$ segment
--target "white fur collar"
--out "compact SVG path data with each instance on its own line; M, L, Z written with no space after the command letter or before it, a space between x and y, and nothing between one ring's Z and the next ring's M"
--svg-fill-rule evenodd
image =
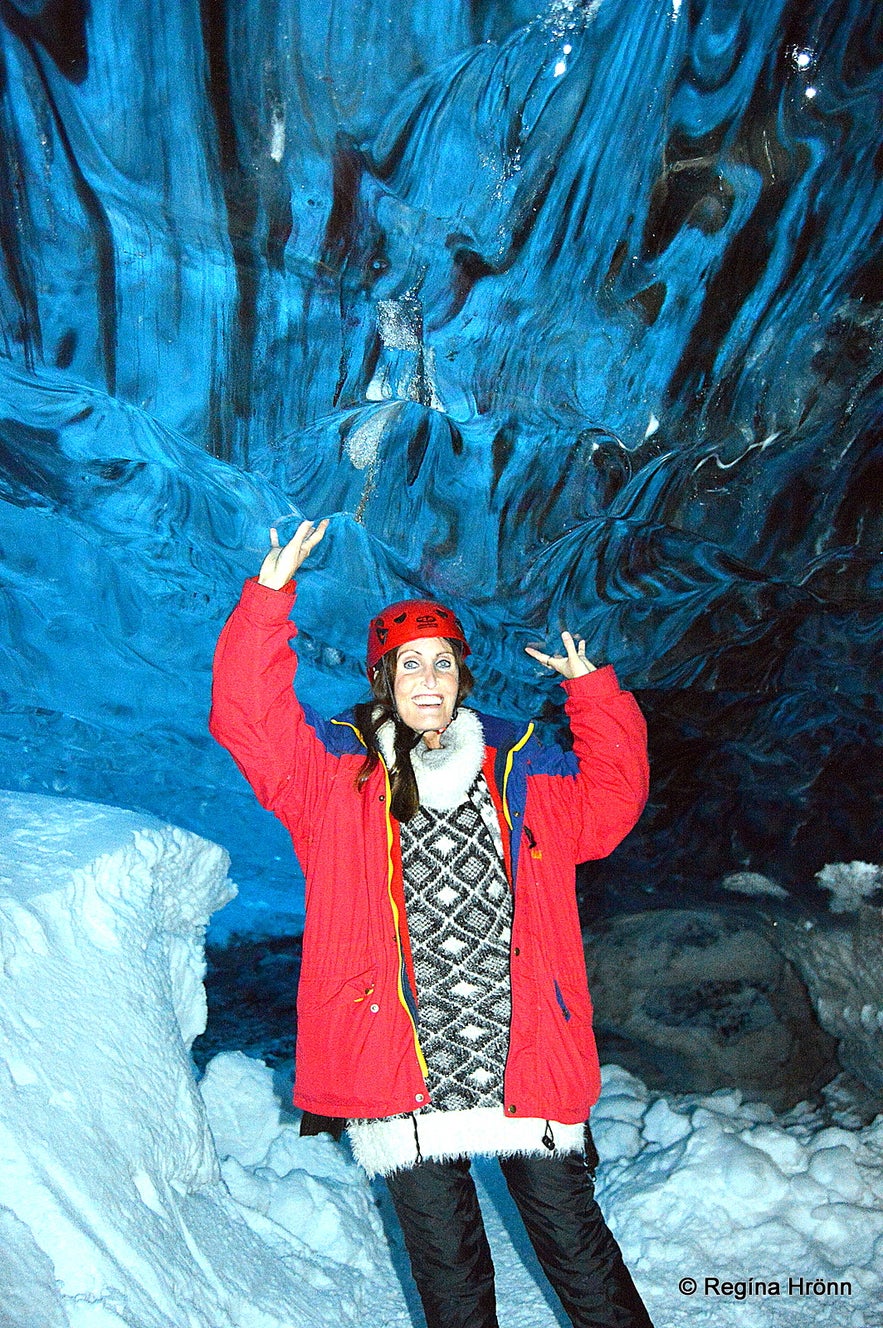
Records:
M442 734L440 749L430 749L422 741L411 751L411 761L415 774L421 804L438 811L449 811L461 804L482 766L485 750L482 727L476 712L460 707L456 716ZM377 735L378 743L385 762L390 769L394 763L394 727L392 721L388 721L379 728Z

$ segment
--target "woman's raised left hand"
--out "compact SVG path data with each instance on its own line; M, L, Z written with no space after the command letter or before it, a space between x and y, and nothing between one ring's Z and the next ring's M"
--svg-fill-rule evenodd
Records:
M577 643L570 632L562 631L561 637L565 652L565 655L550 655L536 647L530 646L524 647L527 653L545 667L555 670L566 679L571 679L585 675L595 670L596 666L587 659L585 653L585 640L580 638Z

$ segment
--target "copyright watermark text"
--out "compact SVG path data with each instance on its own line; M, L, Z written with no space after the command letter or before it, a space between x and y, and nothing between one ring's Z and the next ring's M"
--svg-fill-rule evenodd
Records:
M707 1297L720 1297L740 1300L773 1296L800 1297L847 1297L852 1295L851 1282L803 1276L763 1280L751 1278L730 1280L714 1276L706 1276L699 1280L688 1276L680 1279L677 1287L683 1296L703 1295Z

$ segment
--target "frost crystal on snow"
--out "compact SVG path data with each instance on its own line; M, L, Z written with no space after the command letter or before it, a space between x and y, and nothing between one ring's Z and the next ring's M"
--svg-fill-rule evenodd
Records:
M883 886L883 867L859 861L847 863L828 864L815 875L820 887L831 892L832 897L829 903L830 912L837 913L855 911L878 890Z

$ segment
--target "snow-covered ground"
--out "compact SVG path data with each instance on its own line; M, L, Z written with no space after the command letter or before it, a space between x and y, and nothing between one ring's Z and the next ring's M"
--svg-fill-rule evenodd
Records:
M335 1328L347 1325L405 1328L421 1322L383 1187L371 1188L342 1145L298 1136L296 1115L280 1104L269 1068L236 1052L215 1057L197 1086L188 1048L205 1023L203 940L208 917L232 895L224 851L191 834L129 812L63 800L0 793L0 983L0 1326L12 1328ZM659 1328L873 1327L883 1322L883 1119L846 1129L807 1105L780 1116L729 1091L706 1096L660 1096L616 1066L608 1066L592 1125L601 1156L598 1195ZM507 1328L546 1328L567 1323L541 1279L493 1162L475 1166L497 1268L501 1323Z

